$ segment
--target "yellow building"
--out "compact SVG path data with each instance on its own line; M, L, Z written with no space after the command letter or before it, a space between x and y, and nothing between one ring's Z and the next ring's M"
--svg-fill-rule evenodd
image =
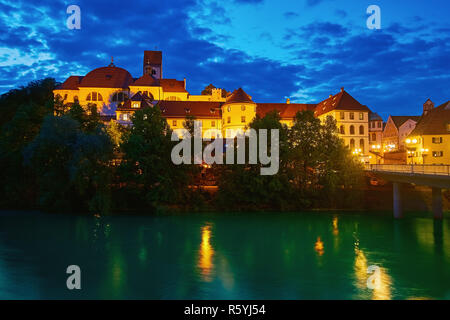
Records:
M127 70L114 65L113 60L109 66L95 69L84 76L71 76L54 91L55 98L58 94L65 104L77 102L85 108L88 104L95 104L104 120L116 119L120 123L127 125L131 124L131 119L134 112L144 107L157 105L173 130L181 132L186 117L191 116L202 122L202 133L205 138L226 137L232 137L246 129L257 114L262 117L269 112L276 110L279 114L282 123L292 127L295 114L300 111L312 110L319 119L323 120L328 116L335 117L339 129L338 133L355 154L367 158L369 147L369 109L362 105L342 88L340 92L317 104L306 104L290 103L288 98L285 103L256 103L241 87L224 97L221 89L213 88L208 95L191 95L186 89L186 79L180 80L163 78L162 69L162 51L144 51L143 74L140 78L133 78Z
M323 121L325 120L327 116L332 116L336 121L339 134L346 144L354 154L360 156L362 161L369 162L371 156L369 153L369 116L370 110L367 106L362 105L342 88L338 94L329 96L329 98L319 103L316 108L315 113L316 116Z
M450 101L447 102L437 107L426 111L414 129L409 135L406 140L407 158L407 164L450 164Z

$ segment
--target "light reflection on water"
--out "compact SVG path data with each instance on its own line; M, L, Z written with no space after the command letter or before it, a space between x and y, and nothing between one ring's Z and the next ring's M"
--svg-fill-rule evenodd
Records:
M371 217L328 214L253 214L206 216L139 217L86 217L57 215L0 213L0 298L47 298L178 299L450 299L450 222L421 218L412 218L396 222L389 217ZM76 292L65 289L65 268L71 264L78 264L82 271L82 290ZM369 266L378 266L378 285L373 289L367 288Z

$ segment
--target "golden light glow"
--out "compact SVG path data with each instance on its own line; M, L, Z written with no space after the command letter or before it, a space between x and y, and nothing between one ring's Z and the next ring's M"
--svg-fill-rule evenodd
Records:
M212 260L214 254L214 250L210 243L211 235L211 225L207 225L202 227L201 231L202 235L202 239L199 251L199 257L198 266L203 276L204 281L211 281L211 273L214 266Z
M320 237L318 237L316 242L315 245L315 250L318 254L319 256L323 255L324 251L324 246L323 242L322 242Z
M373 289L368 289L367 282L370 276L375 274L368 273L368 269L369 265L366 257L363 251L356 247L355 250L355 259L354 268L355 276L357 281L356 284L359 289L364 290L370 290L372 293L372 300L391 300L391 287L392 281L390 277L384 268L379 267L377 275L378 279L378 285Z
M333 235L335 235L335 236L339 234L338 225L338 217L336 216L334 217L333 218L333 222L332 220L333 228Z

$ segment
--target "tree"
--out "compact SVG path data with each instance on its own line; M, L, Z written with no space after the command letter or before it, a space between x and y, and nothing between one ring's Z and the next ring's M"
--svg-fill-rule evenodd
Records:
M36 187L38 191L38 206L48 210L88 210L92 212L109 213L111 208L111 198L110 194L111 174L110 163L113 157L113 145L103 125L99 123L96 114L88 114L80 107L76 105L65 115L61 116L46 115L38 135L24 148L24 163L34 174L36 178Z
M171 161L171 152L175 142L171 141L172 131L167 123L166 119L161 116L160 108L156 107L149 107L136 111L132 119L133 125L128 132L124 133L122 146L123 160L119 169L120 178L126 185L125 192L127 199L123 198L123 202L127 204L129 209L138 207L158 210L177 203L183 203L183 198L188 190L189 181L186 169L183 165L177 166Z
M39 132L43 118L47 115L53 113L53 95L52 91L56 85L53 79L46 79L38 81L31 82L28 86L12 90L0 97L0 169L2 173L2 183L0 186L0 204L2 207L23 208L28 208L34 204L35 192L35 181L32 172L27 168L23 166L23 157L22 153L23 149Z
M281 124L279 114L275 111L267 114L262 119L257 115L250 125L250 128L258 131L260 129L275 129L279 131L279 171L274 175L261 175L261 164L249 164L249 139L246 137L246 164L218 165L219 177L219 190L218 199L221 206L225 208L232 208L236 210L274 209L279 210L286 210L293 209L295 196L289 182L288 151L288 129L286 125ZM270 150L271 142L269 133L268 136L268 150Z

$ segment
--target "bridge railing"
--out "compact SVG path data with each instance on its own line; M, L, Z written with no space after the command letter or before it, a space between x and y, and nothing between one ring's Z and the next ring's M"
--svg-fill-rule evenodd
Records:
M366 165L366 170L373 171L379 171L394 172L403 173L418 174L441 175L450 176L450 165L417 165L419 164L411 165L389 164L372 164L370 165Z

